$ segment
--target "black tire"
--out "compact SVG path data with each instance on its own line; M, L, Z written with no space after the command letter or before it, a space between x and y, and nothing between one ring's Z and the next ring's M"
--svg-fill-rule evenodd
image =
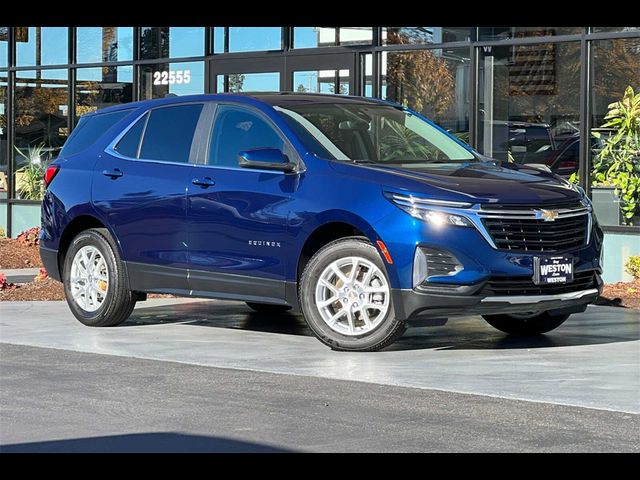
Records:
M551 312L544 312L539 315L523 318L506 314L494 315L484 315L483 318L493 327L501 331L512 335L525 336L539 335L555 329L565 322L570 315L569 314L559 315L552 315Z
M308 325L320 341L335 350L346 351L377 351L389 345L398 339L406 329L405 323L395 318L392 298L389 299L389 308L384 318L376 328L360 336L354 336L344 335L330 328L323 319L315 305L315 289L317 281L324 270L330 263L342 257L353 256L363 257L373 262L385 276L388 284L390 285L385 266L376 249L368 240L361 237L348 237L331 242L318 251L310 260L303 271L299 284L299 300L304 317Z
M74 316L85 325L95 327L106 327L119 325L129 317L136 303L137 296L129 290L129 284L125 269L119 255L113 239L107 229L97 228L81 232L74 238L66 253L63 270L63 281L66 300ZM70 279L71 267L76 253L84 246L92 246L98 249L103 256L109 273L109 282L107 292L100 307L94 311L86 311L76 303L71 293Z
M261 313L282 313L292 309L292 307L287 305L268 304L251 302L245 302L250 308L256 312Z

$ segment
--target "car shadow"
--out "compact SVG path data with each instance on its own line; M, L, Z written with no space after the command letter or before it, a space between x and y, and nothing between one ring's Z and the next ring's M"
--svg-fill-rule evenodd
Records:
M478 316L454 318L449 320L445 325L409 328L399 340L384 350L391 351L432 349L445 350L528 349L605 344L640 340L640 324L636 311L621 308L591 307L586 312L574 315L559 328L546 334L528 337L509 336L491 327ZM197 301L193 302L154 306L137 308L122 327L130 327L147 325L178 324L244 330L302 336L314 336L301 315L288 312L280 313L257 313L241 302Z
M156 453L264 453L291 452L291 450L260 444L241 441L219 437L192 435L169 432L153 432L149 433L141 433L69 439L0 445L0 453Z

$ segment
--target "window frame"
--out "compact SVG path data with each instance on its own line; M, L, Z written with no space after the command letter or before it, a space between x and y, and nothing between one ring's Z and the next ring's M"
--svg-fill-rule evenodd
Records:
M206 119L207 102L203 101L190 101L157 106L146 109L142 112L114 138L104 150L108 154L124 160L149 163L154 163L191 166L197 163L198 154L200 142L200 130L207 126L202 124ZM184 106L201 104L202 108L196 126L191 143L190 152L187 162L177 162L158 159L142 158L140 156L148 122L153 111L160 109ZM140 121L144 118L145 123L140 138L137 150L137 155L135 158L124 155L116 150L116 147L120 141L138 121Z
M198 155L199 160L195 165L199 167L213 168L223 170L256 172L261 173L270 172L268 173L287 175L296 174L300 174L306 171L306 167L299 153L287 136L275 122L263 112L253 106L238 102L228 101L214 101L210 102L213 106L210 120L205 127L208 128L200 138L201 144L199 151L203 153ZM245 110L259 117L267 123L283 141L284 146L283 153L288 157L290 162L295 164L295 169L290 172L252 168L246 168L239 165L236 167L222 166L215 164L208 164L211 145L211 140L217 121L219 108L224 106L229 106Z

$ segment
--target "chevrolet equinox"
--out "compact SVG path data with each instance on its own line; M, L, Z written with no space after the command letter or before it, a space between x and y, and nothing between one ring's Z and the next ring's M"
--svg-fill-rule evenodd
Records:
M495 328L514 336L540 334L558 327L573 313L582 312L601 293L601 251L603 235L584 191L540 166L514 164L485 157L421 115L398 104L359 97L289 93L199 95L159 99L117 106L84 115L54 162L45 171L46 194L42 206L41 255L49 275L63 282L68 305L79 322L92 327L121 325L147 293L240 300L258 312L300 311L319 340L336 350L368 351L381 349L400 337L409 323L478 313Z

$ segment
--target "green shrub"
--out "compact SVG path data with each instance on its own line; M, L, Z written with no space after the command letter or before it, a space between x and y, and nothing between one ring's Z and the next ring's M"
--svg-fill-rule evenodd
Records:
M625 270L637 280L640 280L640 254L635 256L630 256L625 264Z

